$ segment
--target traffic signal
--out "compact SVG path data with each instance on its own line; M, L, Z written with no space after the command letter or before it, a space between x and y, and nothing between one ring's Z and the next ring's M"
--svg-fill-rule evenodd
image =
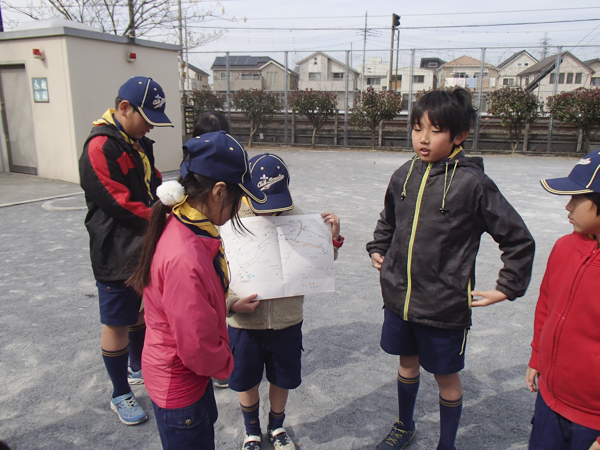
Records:
M394 13L393 16L393 27L398 27L400 24L400 16Z

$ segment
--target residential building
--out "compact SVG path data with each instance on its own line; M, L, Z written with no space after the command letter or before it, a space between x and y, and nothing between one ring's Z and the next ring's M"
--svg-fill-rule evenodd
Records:
M440 87L449 87L458 86L473 89L478 88L478 80L481 76L481 61L466 55L462 56L442 65L437 71L437 76L440 83ZM496 89L499 74L498 70L490 63L484 63L483 88L486 92Z
M309 89L334 92L337 94L338 107L341 111L345 106L345 96L346 82L345 78L346 70L346 65L341 62L322 52L316 52L298 62L296 71L299 75L298 87L300 90ZM349 107L352 107L355 98L358 92L358 84L360 73L355 69L348 67L348 73Z
M162 172L177 169L180 163L183 133L180 109L180 89L178 71L178 56L179 46L104 33L92 27L63 19L27 22L16 29L0 33L0 101L2 105L0 124L0 171L35 174L41 177L79 183L78 160L93 123L109 108L113 108L119 87L130 77L140 75L152 77L164 90L167 102L166 112L175 127L157 127L150 136L157 141L156 165Z
M187 63L186 80L186 90L190 90L209 89L209 74L201 69L189 63Z
M552 72L555 70L557 55L552 55L542 60L525 70L519 73L517 78L519 85L531 92L535 91L540 101L546 103L546 99L550 96L554 95L555 74ZM572 91L582 87L590 87L594 70L589 67L584 63L569 52L565 51L560 56L561 59L558 80L558 93Z
M600 58L596 58L589 60L583 62L589 67L589 68L593 70L593 73L591 79L590 86L593 87L600 87Z
M521 72L536 64L538 60L525 50L515 53L498 65L497 67L499 74L499 82L498 87L506 87L517 86L517 75ZM527 80L525 84L529 84Z
M274 91L283 93L285 90L285 68L282 64L267 56L229 56L230 90L232 94L241 89L264 89L270 91ZM225 96L227 91L226 57L216 57L211 69L213 72L213 90ZM298 74L288 68L287 72L288 80L288 88L290 91L298 88Z
M363 71L363 64L357 65L356 69L360 74L357 88L360 90L365 90L369 87L371 87L376 91L385 91L388 87L388 82L389 62L383 62L382 57L371 57L368 58L364 68L364 81L362 77Z
M416 97L416 94L420 91L427 91L433 89L435 85L435 71L418 67L413 67L412 72L412 85L413 101ZM398 69L398 71L394 70L394 74L392 76L391 89L406 95L411 91L411 85L410 81L411 71L411 67L403 67Z

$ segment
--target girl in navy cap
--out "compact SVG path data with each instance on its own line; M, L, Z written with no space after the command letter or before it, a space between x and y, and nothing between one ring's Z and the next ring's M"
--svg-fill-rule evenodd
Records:
M157 192L159 200L154 206L139 265L129 282L145 299L147 332L142 361L146 387L153 404L163 449L214 449L214 423L218 415L210 377L227 378L234 366L225 321L226 308L225 303L229 283L227 265L221 240L216 227L232 219L235 227L239 226L238 212L243 194L258 202L264 201L265 195L251 182L248 158L242 145L222 131L194 138L185 144L188 154L181 165L179 182L165 182Z
M304 296L298 296L257 301L256 294L241 299L232 292L226 300L229 312L227 320L235 366L229 381L229 388L239 393L240 405L244 419L246 434L242 450L260 450L262 438L259 416L259 386L265 369L269 386L270 408L267 431L268 437L276 450L293 450L296 446L283 426L285 411L289 390L297 388L301 382L301 370L303 303ZM289 189L289 175L287 167L280 157L267 153L253 157L251 161L253 183L267 195L266 202L260 203L251 198L244 198L239 217L252 217L258 215L298 215L303 213L293 202ZM330 223L334 248L334 257L337 257L337 249L342 246L343 239L340 235L340 220L334 213L321 213L324 222Z

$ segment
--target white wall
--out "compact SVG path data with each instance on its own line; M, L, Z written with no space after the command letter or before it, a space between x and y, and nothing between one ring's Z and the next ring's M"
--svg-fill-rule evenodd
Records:
M176 51L137 45L64 35L0 40L0 65L13 64L24 64L31 95L26 100L31 104L38 163L38 176L79 183L78 159L94 120L100 117L105 110L113 107L118 88L131 76L140 75L153 77L163 87L167 100L166 111L175 128L157 128L148 135L155 141L156 166L160 171L174 170L179 167L182 141L182 124ZM31 78L47 77L50 103L33 103ZM44 60L33 59L32 48L42 49L46 55ZM137 61L133 63L126 62L126 50L137 53ZM3 35L9 37L10 31Z

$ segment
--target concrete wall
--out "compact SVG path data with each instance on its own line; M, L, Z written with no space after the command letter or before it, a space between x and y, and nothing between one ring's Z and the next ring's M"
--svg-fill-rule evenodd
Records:
M177 67L177 51L168 49L67 35L59 35L21 38L18 33L5 32L0 43L0 65L23 64L30 90L28 101L31 105L38 163L38 176L46 178L75 182L79 182L78 161L83 145L95 119L99 118L106 109L114 107L114 100L120 85L130 77L137 75L150 76L162 85L167 99L167 113L175 128L156 128L149 136L156 141L156 166L162 171L178 169L180 163L182 139L182 125ZM31 78L46 77L48 82L49 103L34 103ZM45 60L33 59L32 48L44 49ZM126 61L126 51L136 52L138 61L131 63ZM104 37L102 33L88 33ZM11 39L11 35L17 35L17 39Z

